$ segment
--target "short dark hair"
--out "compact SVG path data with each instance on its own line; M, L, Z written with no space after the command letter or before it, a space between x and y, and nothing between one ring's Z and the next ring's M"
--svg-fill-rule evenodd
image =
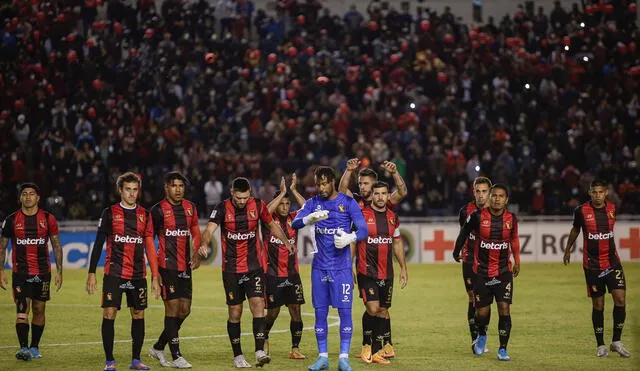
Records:
M389 184L383 181L377 181L377 182L373 184L372 189L374 189L386 187L388 191L390 189Z
M129 182L136 183L140 186L141 185L141 181L140 177L136 174L130 171L122 174L117 178L116 185L119 190L122 189L123 186L125 182Z
M490 187L492 187L492 183L490 179L486 177L482 176L478 176L480 177L476 177L473 183L474 188L477 185L482 184L486 184Z
M501 189L505 191L507 197L509 197L510 192L509 191L508 187L504 184L500 183L495 183L497 184L492 185L490 189L490 192L494 190L495 189Z
M592 189L595 187L602 187L607 188L609 183L604 180L600 179L594 179L590 184L590 189Z
M34 183L30 182L25 182L27 183L22 183L19 188L19 194L23 194L22 193L25 189L29 188L33 189L36 193L38 195L40 195L40 189L38 185Z
M232 187L232 191L237 192L246 192L251 190L251 186L249 181L247 178L243 177L238 177L234 179L233 178L231 189Z
M378 174L372 169L368 168L363 168L365 169L360 170L358 174L358 177L371 177L375 179L377 182L378 178Z
M336 177L334 170L330 167L326 166L318 166L314 172L314 176L318 179L321 179L325 177L329 181L335 181Z
M164 179L164 184L166 185L170 184L174 180L180 180L187 184L188 182L187 178L181 173L178 171L172 171L170 172L165 174Z

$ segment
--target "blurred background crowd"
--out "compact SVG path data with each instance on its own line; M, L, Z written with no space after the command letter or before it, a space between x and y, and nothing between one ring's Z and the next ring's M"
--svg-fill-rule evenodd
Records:
M426 2L417 7L398 1L373 1L364 9L353 7L339 15L316 0L281 0L262 10L250 0L183 1L123 0L7 0L0 2L0 209L6 214L17 208L16 185L31 179L42 187L41 205L61 219L98 219L101 209L118 199L113 181L121 172L131 169L143 176L141 204L149 207L162 197L162 175L169 170L182 170L191 181L188 197L197 203L202 216L228 194L229 181L238 175L250 178L257 196L270 201L283 175L297 172L304 196L315 194L312 171L320 163L343 171L348 158L357 157L377 171L384 160L393 161L408 184L409 194L396 211L405 216L452 216L471 196L470 182L480 174L510 186L512 207L520 214L570 214L573 208L587 199L588 182L599 176L611 182L609 196L621 213L640 213L640 55L635 3L627 0L584 1L567 8L559 3L547 10L528 3L509 15L463 20L450 10L432 11Z

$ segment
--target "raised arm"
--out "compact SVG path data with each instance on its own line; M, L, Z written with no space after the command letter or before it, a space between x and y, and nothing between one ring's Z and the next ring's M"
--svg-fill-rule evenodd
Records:
M287 191L285 179L284 177L281 178L280 187L280 191L277 197L276 197L270 202L267 205L268 212L271 214L275 213L277 207L285 196L287 195Z
M403 178L402 178L397 170L397 167L395 163L389 161L385 161L382 165L384 169L390 173L393 176L396 187L396 190L391 194L390 198L390 202L395 205L399 204L403 199L407 196L408 192L406 184Z
M301 208L305 203L306 201L304 197L298 192L297 187L297 177L295 173L293 173L290 188L292 194L296 200L296 202Z
M353 193L349 189L349 187L353 173L357 170L360 165L360 161L358 158L354 158L347 161L346 168L342 176L338 187L338 191L347 195L353 198Z

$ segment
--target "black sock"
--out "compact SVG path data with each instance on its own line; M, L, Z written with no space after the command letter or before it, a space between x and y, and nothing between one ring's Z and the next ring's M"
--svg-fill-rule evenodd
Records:
M241 331L240 323L234 323L227 321L227 329L232 348L235 357L242 354L241 343L240 341Z
M153 346L154 349L159 350L164 350L164 349L166 345L169 341L166 328L162 330L162 332L157 341Z
M44 329L44 324L42 325L37 325L33 323L31 325L32 338L30 347L33 348L38 348Z
M140 355L142 347L144 342L145 332L145 323L144 318L140 319L132 319L131 326L132 350L132 359L140 359Z
M290 329L292 340L292 348L299 348L299 345L301 340L303 329L303 322L301 321L293 321L293 319L290 323Z
M164 323L166 333L169 340L168 344L174 361L181 356L179 347L178 322L178 317L169 317L165 316Z
M362 318L363 338L362 345L372 345L372 341L373 327L374 317L371 316L365 311Z
M178 332L181 328L181 326L186 319L187 318L177 318L177 326Z
M371 321L372 329L372 334L371 338L372 342L372 350L371 348L372 355L376 353L381 350L384 344L385 339L386 325L386 321L387 319L379 317L372 317Z
M508 316L499 316L499 322L498 326L500 343L500 349L506 349L508 344L511 328L512 327L511 316L507 315Z
M390 317L388 318L386 318L386 329L388 333L388 339L387 343L391 345L393 345L392 336L391 325L391 321Z
M489 321L488 317L484 317L480 316L476 312L475 322L477 327L478 335L481 336L486 336L486 328L489 322Z
M604 311L600 310L592 309L592 320L594 331L598 346L604 345Z
M269 338L269 334L275 322L265 318L265 339L267 339Z
M29 324L25 323L16 323L15 327L19 342L21 348L26 348L28 344L29 328Z
M103 348L105 353L106 361L113 361L114 359L113 353L114 341L114 320L103 318L101 331L102 333Z
M253 330L255 342L255 349L256 351L260 350L264 350L265 335L266 321L264 317L259 318L253 318Z
M467 314L470 333L472 340L472 341L476 339L478 335L478 332L475 321L475 308L473 302L469 302L468 309L468 314Z
M623 328L626 316L626 310L625 306L614 306L613 313L613 335L612 342L620 341Z

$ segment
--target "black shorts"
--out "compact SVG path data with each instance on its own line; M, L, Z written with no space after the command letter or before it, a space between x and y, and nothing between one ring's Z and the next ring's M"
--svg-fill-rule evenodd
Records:
M192 281L191 270L184 271L172 270L163 268L159 268L159 272L162 279L163 286L161 291L163 300L186 299L192 300Z
M303 288L300 276L298 274L287 277L266 276L267 288L267 299L266 304L267 308L275 308L284 305L289 305L296 304L301 305L305 303Z
M123 279L115 276L105 275L103 279L102 302L101 308L114 308L121 309L122 295L125 294L127 299L127 306L132 307L136 310L142 310L146 309L148 304L147 279L131 280Z
M237 305L242 303L245 299L245 298L260 297L264 298L265 292L264 286L265 284L265 276L262 270L256 270L246 273L231 273L223 272L222 276L227 305Z
M492 304L495 296L496 302L504 302L510 304L512 303L513 293L513 274L510 272L505 272L499 276L489 278L476 275L473 280L474 284L473 288L476 308L480 308L488 306Z
M31 275L13 272L12 277L12 284L14 301L18 306L19 302L25 308L18 308L18 312L22 313L26 313L26 299L30 299L45 302L50 300L50 287L51 275L50 273L42 275Z
M462 265L462 275L464 282L466 290L467 291L472 291L473 289L473 283L475 278L475 274L473 270L473 263L469 263L463 262Z
M357 276L357 280L360 296L365 303L372 301L379 301L380 307L391 308L393 287L393 279L378 279L358 273Z
M604 295L608 289L610 293L614 290L626 290L626 285L624 272L621 266L614 269L609 269L600 271L584 269L588 297L600 297Z

